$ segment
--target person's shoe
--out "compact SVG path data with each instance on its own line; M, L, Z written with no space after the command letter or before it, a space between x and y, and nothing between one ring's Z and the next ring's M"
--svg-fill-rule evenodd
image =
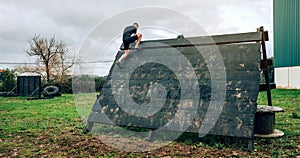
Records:
M120 69L123 68L120 63L121 62L117 61L115 63Z

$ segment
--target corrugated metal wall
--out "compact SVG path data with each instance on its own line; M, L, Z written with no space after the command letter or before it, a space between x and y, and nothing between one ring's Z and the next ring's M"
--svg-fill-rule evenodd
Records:
M300 66L300 10L300 0L274 0L274 37L274 57L275 67L283 67L296 66Z

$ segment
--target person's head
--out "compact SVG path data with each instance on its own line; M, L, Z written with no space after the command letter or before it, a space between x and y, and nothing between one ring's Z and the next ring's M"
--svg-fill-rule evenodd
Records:
M139 28L139 24L135 22L134 24L133 22L133 26L137 28Z

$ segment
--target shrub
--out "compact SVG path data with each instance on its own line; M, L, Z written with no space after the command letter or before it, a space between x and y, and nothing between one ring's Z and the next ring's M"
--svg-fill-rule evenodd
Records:
M59 82L55 81L49 83L45 82L42 82L42 88L44 88L47 86L55 86L59 87L60 91L63 93L71 93L69 94L76 93L82 93L99 92L102 88L106 80L106 77L97 77L86 75L81 75L79 76L74 76L72 79L71 77L62 81Z
M6 91L4 92L11 91L16 85L16 75L14 70L11 70L8 69L4 70L4 71L1 76L2 80L0 86L0 91Z

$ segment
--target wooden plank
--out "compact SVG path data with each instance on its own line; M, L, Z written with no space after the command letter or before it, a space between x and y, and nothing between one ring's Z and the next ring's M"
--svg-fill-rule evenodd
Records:
M252 114L256 112L256 110L255 106L256 106L255 102L248 98L249 99L245 99L237 98L233 105L233 101L225 101L223 107L220 107L223 115L242 114ZM93 111L97 112L104 113L109 116L120 115L122 115L127 116L126 114L124 115L124 111L115 103L116 104L105 104L101 103L101 104L102 105L98 104L93 107ZM178 111L179 107L180 101L184 99L168 99L161 109L160 105L156 105L158 106L152 105L153 106L146 108L150 111L168 111L173 109ZM198 109L199 116L200 115L205 114L210 103L210 101L201 99L200 101L200 105L198 107L194 107L190 104L180 105L180 110L184 111L193 111ZM136 110L129 105L127 107L129 111L134 111Z
M260 84L259 87L259 92L263 91L267 91L268 89L267 85L265 84ZM274 83L270 83L270 90L275 89L276 89L276 84Z
M250 33L229 34L221 35L205 36L199 37L179 38L163 40L156 40L142 41L141 44L141 49L158 49L172 47L184 47L197 46L216 45L229 44L236 43L253 42L257 42L262 41L262 32L248 32ZM135 42L129 46L132 49L134 49ZM119 49L124 49L123 44L122 45Z
M213 129L208 133L210 134L221 135L228 136L232 136L246 138L252 138L253 133L254 121L248 118L254 117L252 114L250 115L240 115L232 116L232 117L227 115L225 116L220 116L219 120L221 121L219 122L217 122Z
M205 46L200 48L202 54L209 54L209 58L204 59L200 53L199 50L194 47L175 49L168 48L162 49L158 51L154 50L148 50L138 51L132 52L130 56L121 64L127 69L119 70L120 74L129 70L133 71L129 65L132 63L138 63L151 60L154 61L158 58L164 59L164 60L170 62L167 64L173 65L173 67L179 67L182 61L176 54L180 53L186 57L186 58L192 65L196 70L202 71L202 69L207 69L207 63L215 64L210 68L213 70L218 71L224 70L224 66L226 67L226 70L232 70L237 71L237 66L240 71L244 71L255 70L259 69L259 64L253 64L253 60L260 60L260 43L253 43L251 44L242 44L244 45L237 44L225 45L219 46L213 49L210 47ZM224 65L216 60L217 56L220 52L223 59ZM163 66L155 66L155 63L151 64L147 64L147 67L157 67L161 68ZM179 72L187 69L185 67L180 67L182 68L174 71ZM169 69L166 66L165 69Z
M152 71L150 71L147 73L137 73L140 71L134 71L136 72L132 74L130 79L128 80L129 84L133 84L137 86L140 84L140 86L145 84L157 82L167 85L173 84L175 82L179 83L178 78L182 78L185 74L180 74L180 71L178 74L172 73L168 73L168 69L159 69L161 70L157 70L157 72ZM253 76L260 74L256 71L226 71L226 78L227 84L233 84L241 80L247 80L250 82L254 80L259 80L259 76L257 76L253 79L249 79L245 74L246 73ZM211 76L209 72L199 72L200 73L196 72L196 76L200 85L202 84L205 85L210 84L211 80L212 80ZM216 82L224 80L223 75L217 73L220 72L221 74L221 71L215 71L214 80ZM122 74L120 72L120 76L118 76L114 77L114 81L122 83L126 82L125 81ZM196 80L194 79L185 79L186 81L193 82ZM158 72L164 72L166 72L159 75L160 76L154 75Z
M257 91L251 93L247 92L247 93L243 92L239 93L233 92L231 94L227 91L226 97L223 108L223 112L221 113L225 113L229 115L231 114L235 114L236 112L241 113L255 113L254 103L256 103L256 99L255 95L257 95ZM105 113L112 116L116 114L115 111L119 112L118 114L122 113L122 111L119 107L115 101L113 95L108 95L110 96L103 96L103 99L99 100L102 103L97 102L92 111L96 111ZM185 98L177 98L176 95L174 96L169 96L166 100L165 104L161 109L169 108L173 108L178 109L179 101L180 100L188 100L188 98L184 99ZM205 109L209 106L209 102L214 100L212 96L212 98L208 97L209 98L200 98L201 103L199 108L205 113ZM181 110L189 110L194 109L196 108L190 105L191 104L181 105ZM148 108L151 109L160 108L160 106L155 106L155 105L151 107ZM249 109L254 108L252 110L248 111L246 110ZM204 108L204 112L203 110L202 108Z
M141 56L149 58L154 58L158 56L161 57L168 57L172 55L174 56L174 62L178 59L180 59L180 56L176 56L176 54L182 54L187 57L188 59L192 59L196 57L198 58L202 58L201 60L204 60L203 59L202 54L208 54L213 57L215 53L221 53L223 57L226 57L230 60L236 60L236 58L230 58L232 57L232 53L235 53L237 57L242 55L241 59L245 59L244 56L247 56L250 61L249 55L250 56L255 55L254 52L260 52L260 44L258 43L248 43L244 44L231 44L212 46L192 46L194 45L188 46L182 46L174 48L175 47L169 47L161 49L152 50L144 49L139 49L131 52L130 58L134 58L139 59ZM123 51L119 51L120 55L116 55L118 59L124 52ZM172 58L168 58L172 61L173 63ZM255 49L255 51L253 47L257 47ZM190 54L191 58L189 58Z
M167 98L164 98L164 96L162 92L157 93L162 96L157 96L156 98L161 100L166 99L180 98L181 99L205 99L211 101L218 100L219 95L220 95L225 92L221 91L216 91L214 92L218 95L212 95L210 89L207 90L209 90L206 94L205 91L200 90L200 96L194 95L193 91L197 92L195 90L191 91L192 93L181 95L179 90L173 89L175 90L170 90L166 92ZM247 98L255 100L255 98L250 96L251 95L256 95L258 92L254 90L251 91L247 90L241 90L237 91L233 90L227 90L226 92L225 101L229 101L236 102L240 100L249 99ZM144 91L133 91L135 92L130 94L130 97L135 99L136 98L141 100L144 99L145 101L150 100L150 98L147 94L148 89ZM114 98L112 94L104 96L107 98L104 98L99 101L104 102L102 105L106 105L106 99L108 100L107 102L111 101L109 100L114 100ZM119 99L120 101L124 101L128 100L127 96L123 96L121 95ZM120 91L124 90L126 89L120 89ZM259 87L255 88L258 89L258 88Z
M221 115L218 120L209 133L210 134L221 135L232 136L236 136L246 138L250 138L253 133L253 129L254 125L254 120L249 120L248 117L254 117L254 114L239 114L235 115ZM114 117L110 117L110 116L93 112L89 118L89 122L97 123L114 124L124 126L141 127L153 129L157 129L162 127L168 123L172 119L171 115L168 119L158 119L158 117L153 117L149 119L141 118L137 118L132 116L124 117L117 115ZM184 131L182 124L188 124L190 127L186 130L187 132L198 133L201 126L202 118L196 117L195 121L180 120L176 120L170 128L175 131Z
M237 78L234 78L234 75L231 75L226 78L222 79L214 78L213 83L214 81L214 85L211 85L212 80L210 76L204 77L198 79L183 79L180 81L177 79L163 79L159 78L159 79L148 77L151 79L147 80L143 80L139 79L137 80L133 79L127 80L118 79L114 79L114 87L118 87L125 90L126 89L139 90L139 89L143 90L147 90L147 88L155 83L158 83L170 89L178 89L181 83L190 87L194 87L197 84L202 87L213 88L218 88L219 85L222 84L226 83L227 89L230 90L254 90L258 89L258 85L255 84L259 81L259 76L252 79L247 78L245 77L241 77L237 75ZM255 75L259 75L259 73L253 73L249 73Z
M261 60L260 67L261 68L266 68L268 66L273 66L273 60L269 59L267 61L263 60Z

